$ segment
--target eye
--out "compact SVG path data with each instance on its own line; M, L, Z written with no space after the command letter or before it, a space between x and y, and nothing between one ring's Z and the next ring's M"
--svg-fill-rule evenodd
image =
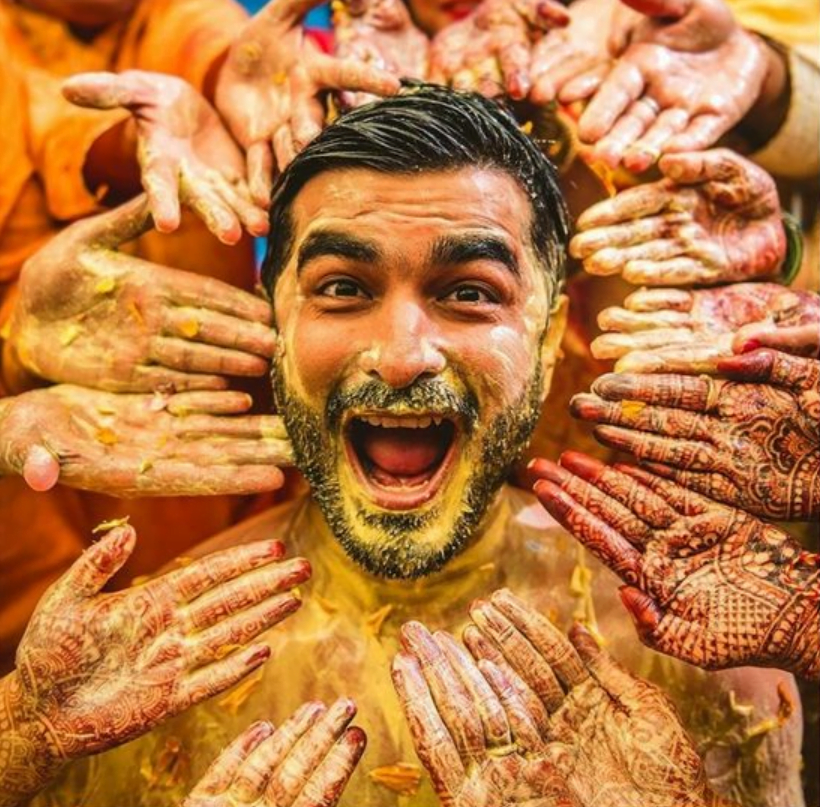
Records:
M359 284L352 280L348 279L337 279L323 285L319 288L318 293L323 296L334 298L355 298L360 297L367 298L369 296Z
M490 304L498 302L498 296L491 290L482 285L472 284L461 284L450 291L443 299L449 301L468 304Z

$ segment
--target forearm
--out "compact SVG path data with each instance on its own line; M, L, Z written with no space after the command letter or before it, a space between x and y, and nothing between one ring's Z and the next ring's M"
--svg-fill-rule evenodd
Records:
M62 766L62 762L56 762L26 711L19 679L15 671L0 681L0 807L15 807L26 803L54 778Z

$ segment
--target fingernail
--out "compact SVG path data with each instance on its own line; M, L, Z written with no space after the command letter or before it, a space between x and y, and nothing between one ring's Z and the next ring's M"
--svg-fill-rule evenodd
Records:
M762 346L762 343L757 339L752 338L745 341L742 345L739 352L742 353L748 353L758 349Z
M271 655L271 648L267 646L262 646L256 650L246 658L246 666L257 666L268 659Z

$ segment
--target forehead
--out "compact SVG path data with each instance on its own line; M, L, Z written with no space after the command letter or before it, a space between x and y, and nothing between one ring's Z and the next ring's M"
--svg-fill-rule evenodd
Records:
M424 240L455 230L484 232L503 237L519 249L530 243L531 207L524 192L512 177L500 171L472 168L443 172L424 172L410 175L382 173L365 169L356 168L329 171L311 179L300 191L292 206L294 240L298 243L314 230L333 226L353 231L366 231L369 237L395 244L403 239Z

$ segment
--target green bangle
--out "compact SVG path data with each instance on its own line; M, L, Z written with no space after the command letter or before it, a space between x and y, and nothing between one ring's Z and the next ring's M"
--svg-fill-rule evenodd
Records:
M779 281L782 285L790 286L798 274L802 264L803 250L803 239L801 227L797 219L790 213L782 212L781 217L786 236L786 255L781 269Z

